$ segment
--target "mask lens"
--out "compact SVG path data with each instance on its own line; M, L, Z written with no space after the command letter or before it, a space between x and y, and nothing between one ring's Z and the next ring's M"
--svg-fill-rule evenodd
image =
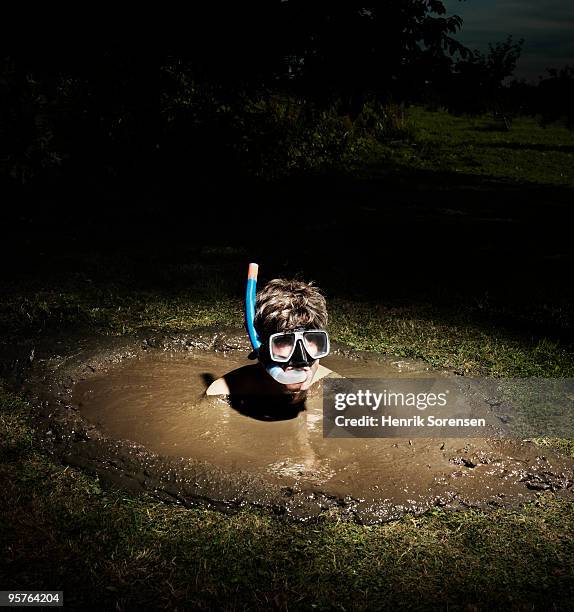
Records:
M327 333L322 331L318 331L314 332L304 332L304 343L307 351L312 359L317 359L325 356L329 353L328 338Z
M295 339L294 334L286 333L272 338L271 345L271 358L276 361L287 361L293 352Z

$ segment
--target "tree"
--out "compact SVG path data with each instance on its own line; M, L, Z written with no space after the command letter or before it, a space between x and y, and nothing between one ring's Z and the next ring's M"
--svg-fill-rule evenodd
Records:
M446 11L444 4L437 0L391 0L366 3L353 1L342 3L300 0L288 0L288 21L296 35L289 40L289 56L292 70L296 75L295 86L299 92L326 104L341 99L343 111L355 116L360 112L365 95L372 94L380 97L402 97L405 91L422 85L429 76L429 66L440 70L449 65L450 57L457 53L464 55L469 51L451 36L462 26L462 19L457 16L445 17Z
M133 185L135 176L151 176L156 168L181 160L182 176L194 158L199 169L206 158L221 160L223 151L228 151L229 167L240 167L236 158L259 147L252 137L265 121L252 122L265 114L248 111L281 98L297 98L300 122L310 128L324 109L338 103L340 113L352 120L360 114L367 96L374 95L380 100L402 100L429 79L440 79L450 72L454 55L468 52L452 36L463 24L458 16L448 16L441 0L373 0L367 3L350 0L340 4L329 0L254 0L248 3L199 3L179 31L170 31L170 41L154 45L150 40L137 47L120 39L79 37L70 41L53 36L34 47L24 41L7 56L5 76L0 81L0 96L5 103L0 118L0 130L3 136L0 172L4 177L18 176L23 183L40 174L68 171L80 183L103 187L107 181ZM261 130L264 142L278 142L274 116L269 131Z
M486 54L476 50L467 57L460 60L456 65L448 95L450 108L459 112L481 113L489 110L504 121L506 129L510 128L510 117L505 107L504 82L513 75L519 59L524 41L513 42L512 36L508 36L505 41L487 45L489 49Z
M551 68L547 69L548 76L539 82L536 93L535 109L541 116L542 125L546 125L560 119L564 119L568 128L574 131L574 66L567 65L560 69Z

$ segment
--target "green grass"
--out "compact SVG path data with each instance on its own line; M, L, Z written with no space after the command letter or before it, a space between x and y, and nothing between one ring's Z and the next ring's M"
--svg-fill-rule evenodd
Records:
M331 333L334 340L359 350L369 350L400 357L424 359L435 367L452 369L466 375L525 377L530 376L574 377L574 356L570 347L556 340L519 334L477 319L476 312L467 306L454 305L451 311L422 304L413 304L400 307L371 302L331 299L329 303ZM204 325L226 325L243 326L243 305L241 300L221 291L217 300L207 297L210 289L200 284L191 289L167 292L161 291L123 290L117 287L84 289L72 286L60 291L45 290L14 296L0 304L0 327L7 333L37 333L68 326L82 326L99 333L115 335L134 333L140 330L189 331Z
M357 349L368 350L410 358L421 358L436 367L452 369L461 374L472 375L517 377L530 376L568 377L574 375L574 357L570 348L544 338L530 338L484 323L477 323L476 316L472 311L459 310L448 315L443 311L427 306L388 307L371 303L352 303L336 299L331 305L331 325L335 338Z
M415 137L409 141L397 141L379 145L371 150L372 159L371 172L375 169L379 159L410 171L419 170L452 172L547 185L574 186L574 133L558 123L543 128L535 118L517 117L508 132L500 130L494 119L488 116L472 117L456 117L444 111L431 112L419 107L413 107L408 110L409 119L414 125Z

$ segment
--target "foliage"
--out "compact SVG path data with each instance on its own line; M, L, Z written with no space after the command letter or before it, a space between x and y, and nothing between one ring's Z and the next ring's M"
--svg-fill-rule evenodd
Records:
M563 119L570 130L574 130L574 66L569 65L559 70L553 69L548 69L548 76L540 81L536 93L536 104L535 109L540 114L542 126L546 126L552 123Z
M54 116L60 103L58 96L50 97L45 84L36 79L34 75L18 72L15 62L7 56L1 61L0 86L0 174L11 178L20 184L25 184L44 171L57 168L62 162L64 156L55 141L55 123Z
M391 103L383 104L375 99L370 99L364 106L354 125L355 129L374 136L378 141L383 142L402 140L406 141L415 139L416 131L415 123L412 116L408 111L404 104Z
M448 108L459 113L464 112L478 114L488 111L500 114L504 112L505 104L503 82L513 75L521 53L523 40L514 43L511 35L504 41L489 45L488 53L484 54L477 50L457 63L449 85L448 93L446 95Z
M419 86L433 64L448 68L451 55L466 51L452 36L462 25L459 16L448 16L440 0L377 1L366 8L361 4L272 0L223 8L206 4L195 9L191 30L155 50L130 48L108 41L75 45L73 54L48 44L39 55L27 47L2 58L0 135L1 139L0 178L26 184L42 178L68 185L89 185L99 189L116 184L129 186L142 177L159 187L181 177L199 177L224 172L270 177L291 172L318 171L363 146L343 118L355 122L370 95L384 103L392 99L402 100L406 89ZM397 138L403 127L386 127Z
M536 88L503 87L518 62L522 43L511 39L491 45L487 54L472 53L452 37L463 26L459 16L447 16L444 4L438 0L407 0L363 4L269 0L222 10L216 5L198 7L193 24L193 36L177 37L154 52L107 43L79 46L73 55L48 46L40 56L28 49L3 57L0 81L0 182L16 185L33 185L42 193L46 186L74 191L79 187L106 192L138 186L147 193L186 187L190 180L213 182L218 176L272 178L318 172L355 163L378 143L413 141L416 132L405 108L411 101L432 98L435 106L443 105L458 113L496 111L508 128L511 113L540 114L544 125L564 116L572 126L572 70L553 73Z
M370 93L387 101L391 95L402 97L402 92L409 88L417 88L428 78L430 66L439 69L449 65L450 57L457 54L465 55L468 50L451 36L462 26L462 20L456 15L447 17L444 3L437 0L397 0L371 3L368 7L356 2L341 3L321 2L310 3L303 0L291 0L287 3L290 17L297 26L290 38L290 67L294 87L304 95L329 104L339 100L343 105L343 112L350 114L353 118L361 112L364 100Z
M382 141L402 139L414 136L414 127L407 117L404 106L394 104L385 105L373 98L368 100L354 121L347 115L342 114L340 101L327 107L294 95L269 91L239 93L233 98L224 95L211 85L198 82L189 69L180 65L166 68L166 78L172 83L162 102L162 119L167 128L167 149L177 156L169 154L166 166L183 172L179 160L201 166L203 173L220 173L221 169L268 180L290 175L319 172L345 164L354 159L368 146L370 138Z

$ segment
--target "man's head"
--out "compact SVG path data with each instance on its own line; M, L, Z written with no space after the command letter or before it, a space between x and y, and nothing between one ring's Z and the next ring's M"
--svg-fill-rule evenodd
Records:
M268 347L270 335L282 332L309 329L325 329L328 319L325 299L317 287L312 284L295 280L275 279L268 283L257 295L254 325L262 344L260 351L260 360L265 361L270 359ZM302 367L296 364L283 366L287 369L295 367L307 370L307 377L304 382L286 386L290 391L306 390L310 385L318 365L318 360L310 360L309 364ZM302 343L298 342L294 358L303 352Z
M262 290L257 293L256 304L256 311L254 324L257 332L262 341L266 340L274 333L293 330L297 328L326 328L328 318L325 299L317 287L310 283L295 280L275 279L268 282Z

